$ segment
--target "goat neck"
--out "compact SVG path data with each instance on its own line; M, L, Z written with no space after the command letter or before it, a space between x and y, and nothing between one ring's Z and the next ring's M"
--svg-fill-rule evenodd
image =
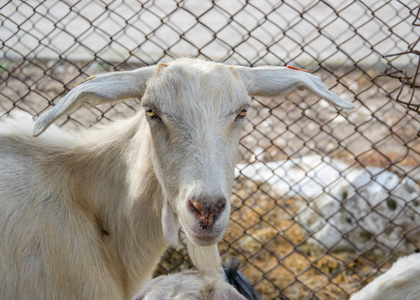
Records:
M118 283L128 299L133 295L149 280L156 265L169 244L164 238L161 225L161 214L163 203L162 189L156 178L150 157L151 148L150 139L150 132L143 116L139 114L131 118L115 122L110 126L100 126L84 131L74 146L54 155L53 159L57 168L56 172L51 172L51 187L57 187L59 183L63 183L57 192L65 197L83 213L90 224L96 228L98 239L93 247L99 247L98 255L103 255L108 262L107 268ZM50 167L52 163L46 163Z

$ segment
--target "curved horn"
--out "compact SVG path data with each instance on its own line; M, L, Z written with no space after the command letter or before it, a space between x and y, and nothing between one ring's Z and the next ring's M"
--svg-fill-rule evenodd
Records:
M103 103L121 101L130 98L140 98L143 96L147 80L153 75L157 67L155 66L141 68L131 71L107 73L93 76L76 85L60 100L58 104L48 111L41 114L36 120L33 135L38 136L42 133L55 121L61 116L65 114L69 114L77 109L86 103L93 105L97 105Z
M233 68L238 72L240 77L248 91L250 96L272 97L290 93L297 89L304 88L321 98L326 100L334 106L345 109L354 109L354 104L342 99L328 90L321 82L321 79L317 76L298 70L286 67L268 67L270 66L250 68L251 67L234 66Z

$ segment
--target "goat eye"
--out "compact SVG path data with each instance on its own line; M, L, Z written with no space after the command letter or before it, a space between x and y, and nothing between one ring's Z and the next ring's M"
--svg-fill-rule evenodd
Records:
M147 108L145 112L148 120L158 121L161 122L162 120L158 113L157 112L154 108Z
M153 109L148 109L147 108L146 113L149 117L157 117L157 114L155 110Z
M247 109L243 109L239 112L238 117L239 118L244 118L247 114L248 110Z

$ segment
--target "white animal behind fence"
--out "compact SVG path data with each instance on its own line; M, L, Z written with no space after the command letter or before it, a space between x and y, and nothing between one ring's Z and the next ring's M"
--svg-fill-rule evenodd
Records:
M179 229L185 233L189 252L194 263L205 276L215 276L221 266L216 244L227 228L230 210L229 201L241 128L250 105L250 96L275 96L289 93L299 88L306 89L340 108L350 109L354 106L331 93L322 85L319 78L307 73L283 67L264 67L252 68L231 66L191 59L183 59L167 64L142 68L128 72L119 72L97 75L74 87L55 107L41 115L34 125L31 119L20 115L6 118L0 127L0 293L3 299L130 299L151 279L154 268L167 247L172 243L177 243ZM96 104L123 100L129 98L142 98L142 107L134 117L76 132L69 132L53 126L46 130L60 116L70 113L85 103Z
M388 271L377 278L352 297L350 300L393 300L397 299L406 300L416 300L420 299L420 253L416 253L409 256L400 258Z

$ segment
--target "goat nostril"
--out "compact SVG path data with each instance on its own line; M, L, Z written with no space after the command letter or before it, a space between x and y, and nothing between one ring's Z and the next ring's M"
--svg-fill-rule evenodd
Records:
M224 198L219 198L217 201L216 206L215 204L216 213L219 213L223 211L226 205L226 199Z
M207 229L212 227L217 219L226 207L226 201L223 196L216 201L212 201L206 198L201 199L193 198L188 201L188 208L193 215L200 224L203 229Z
M193 199L189 201L188 202L188 207L191 212L192 212L196 219L200 219L202 216L201 209L202 211L202 206L198 200L197 199Z

